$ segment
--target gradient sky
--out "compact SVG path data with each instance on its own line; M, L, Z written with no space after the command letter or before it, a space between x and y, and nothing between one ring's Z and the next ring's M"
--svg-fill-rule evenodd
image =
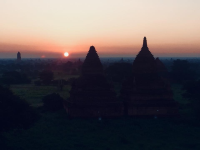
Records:
M135 56L140 50L142 45L143 37L147 36L148 47L154 56L200 56L200 0L0 0L0 58L7 57L16 57L16 54L19 50L22 54L22 57L39 57L43 56L50 57L62 57L65 51L69 52L70 56L78 57L86 55L91 45L95 46L97 51L100 56Z

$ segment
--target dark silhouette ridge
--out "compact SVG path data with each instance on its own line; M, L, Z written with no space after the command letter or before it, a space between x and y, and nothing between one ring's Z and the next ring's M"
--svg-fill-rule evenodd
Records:
M162 75L159 74L163 68L164 67L159 60L155 60L153 56L149 50L147 46L147 42L146 37L144 37L143 44L143 46L141 50L135 59L133 63L133 76L125 81L123 85L122 92L122 96L124 100L125 106L125 112L127 115L134 116L144 116L155 115L155 116L159 115L164 116L177 115L178 113L178 108L177 104L173 99L173 95L169 84L168 84L165 79L164 81Z
M112 87L107 81L104 74L102 65L98 55L94 47L95 46L91 46L89 51L83 64L81 76L72 84L72 87L70 93L70 99L64 103L66 111L67 111L70 116L75 117L111 117L122 116L123 114L123 106L122 102L117 101L116 96L116 95L112 89Z
M18 62L21 61L21 53L19 51L17 54L17 60Z

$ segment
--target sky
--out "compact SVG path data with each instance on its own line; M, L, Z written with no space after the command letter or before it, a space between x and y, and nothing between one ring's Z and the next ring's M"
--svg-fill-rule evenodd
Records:
M47 57L63 57L63 52L68 52L71 57L85 57L91 45L94 45L100 57L122 57L131 56L135 57L141 49L142 45L143 37L146 36L149 49L155 57L170 57L174 56L179 57L191 56L200 57L200 0L0 0L0 58L15 58L18 51L22 53L22 58Z

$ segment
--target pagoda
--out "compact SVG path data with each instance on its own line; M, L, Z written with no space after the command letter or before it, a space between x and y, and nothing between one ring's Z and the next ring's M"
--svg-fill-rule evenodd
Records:
M124 101L125 111L126 115L133 116L166 116L177 115L178 113L178 107L177 103L173 100L173 94L171 89L169 85L166 81L162 79L162 77L159 73L161 69L163 72L164 65L158 63L163 63L159 60L156 60L153 56L148 47L146 37L144 37L143 44L143 46L141 50L136 57L133 63L133 75L123 83L121 94Z
M19 51L17 54L17 61L20 62L21 60L21 53Z
M103 69L103 67L94 46L91 46L86 58L83 63L82 67L81 76L77 79L76 79L72 85L72 87L70 93L70 97L64 104L66 110L70 117L113 117L122 116L123 114L123 103L124 102L117 100L115 92L113 90L112 86L107 82Z

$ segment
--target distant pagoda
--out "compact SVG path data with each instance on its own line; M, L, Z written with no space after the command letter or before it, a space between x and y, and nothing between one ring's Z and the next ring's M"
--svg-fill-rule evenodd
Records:
M125 81L123 85L122 91L121 93L124 100L125 108L125 113L130 116L166 116L177 115L178 113L178 107L177 103L173 100L173 95L169 85L163 78L162 74L161 74L165 67L159 59L155 60L148 48L147 43L146 37L144 37L143 44L143 46L141 50L136 57L133 63L133 76Z
M91 46L90 49L82 66L82 73L80 77L73 83L70 93L70 98L64 103L65 107L65 108L70 116L75 117L113 117L122 116L123 114L123 103L119 101L116 99L116 95L112 88L112 86L108 83L106 79L103 71L103 67L94 46Z
M20 62L21 60L21 53L19 51L17 54L17 61Z

